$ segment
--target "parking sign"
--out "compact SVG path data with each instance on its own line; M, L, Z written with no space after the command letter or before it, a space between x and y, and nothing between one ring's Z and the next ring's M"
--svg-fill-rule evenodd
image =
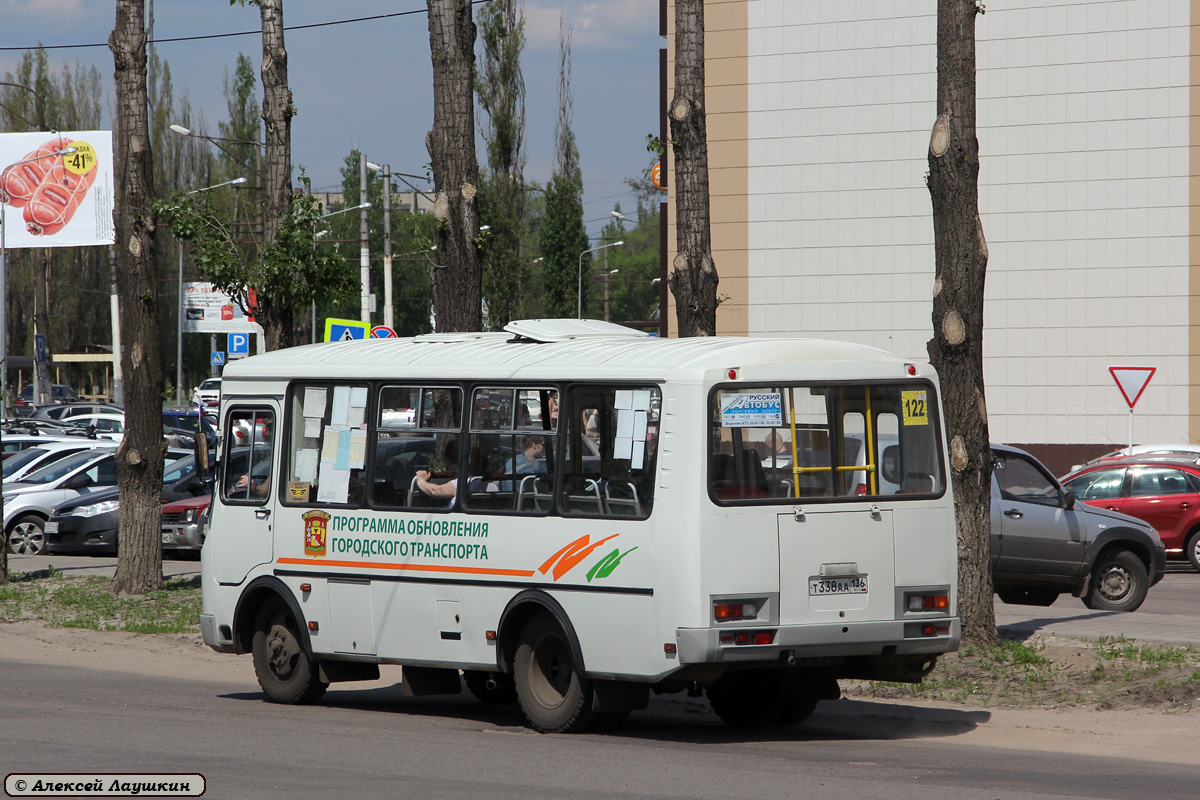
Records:
M250 334L246 333L229 333L227 345L228 357L232 359L249 356L249 346Z

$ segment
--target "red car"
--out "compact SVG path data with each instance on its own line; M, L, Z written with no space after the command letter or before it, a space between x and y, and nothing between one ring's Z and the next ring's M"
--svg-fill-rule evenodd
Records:
M1082 467L1061 480L1064 488L1075 493L1077 499L1096 506L1120 512L1141 519L1157 529L1169 557L1186 557L1195 569L1200 571L1200 459L1175 457L1158 457L1147 455L1108 460Z
M186 498L167 503L162 506L161 536L164 553L199 552L203 543L204 535L202 520L204 514L211 502L212 494Z

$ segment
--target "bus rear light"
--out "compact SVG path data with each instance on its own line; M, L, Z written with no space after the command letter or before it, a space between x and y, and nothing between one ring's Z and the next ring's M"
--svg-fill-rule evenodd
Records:
M721 633L719 639L721 645L732 645L736 646L753 645L769 645L773 643L776 631L772 630L764 630L760 631L730 631Z
M949 599L948 595L911 595L908 599L908 611L945 611L949 609Z
M747 601L735 601L718 603L714 605L714 618L718 621L753 619L757 617L757 608L755 603Z

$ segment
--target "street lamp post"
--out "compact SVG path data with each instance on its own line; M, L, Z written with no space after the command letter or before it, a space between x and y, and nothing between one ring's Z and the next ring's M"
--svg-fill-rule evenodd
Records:
M621 269L618 268L609 270L605 273L604 282L604 321L610 321L610 275L619 273Z
M577 318L582 320L582 260L584 255L606 249L612 247L624 245L623 239L615 242L610 243L591 248L582 252L579 257L577 288Z
M365 210L371 207L371 202L364 202L358 205L338 210L321 215L317 217L318 221L329 217L360 210L365 214ZM316 321L315 298L311 304L311 309L312 329L311 338L313 343L317 342L316 333ZM316 246L317 232L315 231L316 223L314 223L314 249Z
M77 147L69 146L57 151L12 163L0 171L0 373L3 377L3 387L7 389L7 312L6 243L5 205L7 198L3 190L7 175L12 168L48 158L60 157L76 152ZM6 395L1 402L8 404Z
M178 304L177 349L177 371L176 375L177 397L177 405L184 405L182 354L182 344L183 322L185 310L183 287L183 243L180 239L178 254ZM246 177L239 177L234 179L206 187L189 191L187 195L205 192L226 186L246 183Z

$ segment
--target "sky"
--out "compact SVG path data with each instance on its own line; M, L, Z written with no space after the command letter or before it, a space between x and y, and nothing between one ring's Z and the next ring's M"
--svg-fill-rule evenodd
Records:
M406 12L418 12L374 20L285 32L289 81L298 113L292 127L293 166L303 166L315 189L340 190L343 159L355 148L396 172L423 174L430 159L423 143L432 122L432 75L425 0L283 0L284 23L290 27ZM658 54L665 41L659 34L658 3L647 0L525 0L526 42L522 65L526 86L526 181L547 182L553 167L558 71L560 18L572 31L573 130L577 140L585 186L584 212L589 234L596 237L617 202L628 212L636 205L625 180L637 177L652 161L646 149L646 134L658 133ZM101 43L97 46L48 50L51 64L94 64L107 81L111 109L113 62L105 43L115 21L114 0L0 0L0 75L14 71L26 47ZM261 36L249 35L156 44L159 57L169 63L177 97L186 91L194 111L204 115L206 133L214 134L225 113L222 81L240 52L250 57L256 69L261 61ZM259 30L259 9L222 0L153 0L155 39L163 39ZM487 155L480 144L478 155L482 167Z

